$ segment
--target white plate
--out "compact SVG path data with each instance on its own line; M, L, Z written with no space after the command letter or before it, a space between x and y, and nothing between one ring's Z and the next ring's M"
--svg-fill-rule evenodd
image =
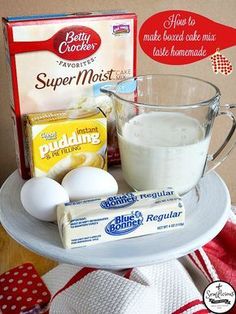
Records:
M42 222L32 217L24 210L20 201L20 190L24 182L15 171L6 181L1 189L0 198L0 218L3 226L10 235L18 242L29 249L39 254L60 262L93 267L111 269L122 269L137 266L149 265L180 257L191 252L205 244L216 236L223 227L227 220L229 214L230 204L230 198L228 190L225 184L216 173L212 173L201 179L199 186L200 188L200 197L197 205L193 206L194 200L196 196L195 192L190 192L183 198L186 209L186 226L182 229L140 237L100 244L84 248L65 250L62 246L57 227L57 224ZM117 168L111 171L113 175L117 178L121 193L130 189L123 181L120 170Z

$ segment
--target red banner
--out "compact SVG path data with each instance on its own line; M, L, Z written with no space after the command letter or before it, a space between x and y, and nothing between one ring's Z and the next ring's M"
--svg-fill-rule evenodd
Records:
M161 63L176 65L187 64L195 62L215 53L217 49L224 49L236 45L236 29L222 24L217 23L203 16L192 12L180 10L170 10L157 13L146 20L141 27L139 34L139 39L140 45L144 52L152 59Z

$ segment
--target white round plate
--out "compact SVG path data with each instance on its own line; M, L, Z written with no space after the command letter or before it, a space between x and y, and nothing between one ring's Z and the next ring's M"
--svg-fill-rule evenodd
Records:
M120 240L92 246L86 248L70 249L63 249L58 230L57 225L53 223L42 222L29 215L24 209L20 200L20 191L24 182L19 176L17 170L8 178L2 187L0 195L0 218L3 226L10 235L18 242L29 249L39 254L50 258L57 261L77 265L110 269L122 269L131 267L149 265L180 257L191 252L205 244L216 236L226 223L229 214L230 206L230 198L228 190L221 178L215 173L211 173L200 180L199 187L199 200L197 204L193 205L196 200L196 195L195 191L188 193L183 199L186 210L186 224L184 228L173 231L169 231L130 239ZM115 168L111 172L116 178L120 188L120 192L131 190L124 182L119 168Z

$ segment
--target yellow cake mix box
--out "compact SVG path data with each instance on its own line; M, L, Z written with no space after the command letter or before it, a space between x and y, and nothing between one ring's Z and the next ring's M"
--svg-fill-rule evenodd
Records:
M42 112L75 108L90 109L98 106L104 111L108 119L108 159L110 164L119 162L119 153L115 125L115 121L111 99L106 95L101 93L100 88L107 84L111 85L119 81L136 75L136 53L137 17L133 12L116 11L93 12L47 15L8 17L3 19L3 27L7 60L11 90L10 106L12 111L12 119L14 123L17 161L22 178L28 178L29 170L29 164L27 156L27 147L25 139L25 122L23 118L26 114L34 112Z
M47 176L59 182L63 179L63 177L71 170L83 166L91 166L107 170L107 121L103 112L98 109L87 111L86 110L72 110L56 111L41 113L33 113L27 115L27 140L29 147L29 156L31 175L36 177L41 176Z

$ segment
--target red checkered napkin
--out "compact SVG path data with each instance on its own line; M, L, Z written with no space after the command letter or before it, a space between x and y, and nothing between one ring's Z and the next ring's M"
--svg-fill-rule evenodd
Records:
M43 313L50 301L51 296L49 291L40 277L34 267L31 263L25 263L6 272L0 275L0 313L6 314L31 313Z

